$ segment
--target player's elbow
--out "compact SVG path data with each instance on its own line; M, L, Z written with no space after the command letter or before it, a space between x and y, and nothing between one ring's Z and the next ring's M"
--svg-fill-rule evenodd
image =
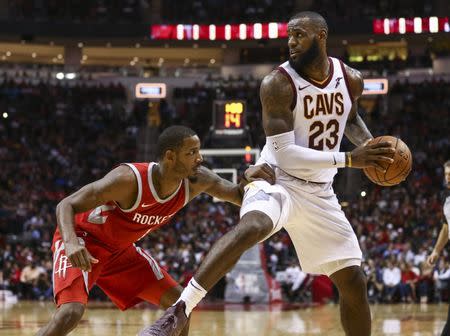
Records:
M55 212L56 212L56 216L58 216L62 211L63 206L64 208L64 199L62 200L57 204Z
M70 205L69 203L68 197L66 197L59 202L56 207L56 216L57 216L63 212L66 207Z

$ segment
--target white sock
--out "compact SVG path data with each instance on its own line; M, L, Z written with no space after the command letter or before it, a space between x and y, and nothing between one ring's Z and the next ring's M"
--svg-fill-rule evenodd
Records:
M177 301L183 300L186 304L185 312L188 317L192 311L208 292L193 278L192 278L181 294L180 298Z

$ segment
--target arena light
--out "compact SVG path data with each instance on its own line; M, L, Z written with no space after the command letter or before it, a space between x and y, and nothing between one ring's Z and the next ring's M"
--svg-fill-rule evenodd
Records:
M209 39L211 40L215 40L216 38L216 26L212 24L210 25L209 26Z
M199 38L199 34L200 28L199 30L199 25L195 24L194 26L193 24L193 38L194 40L198 40Z
M439 22L437 17L430 17L429 20L429 29L430 33L437 33L439 30Z
M178 24L180 25L177 25L176 32L178 41L179 40L183 40L184 36L184 26L182 24Z
M406 18L402 17L398 18L389 18L373 19L373 32L376 34L402 34L413 33L417 34L426 33L446 33L450 32L449 21L449 17L438 17L435 16L431 17L422 17Z
M255 23L253 26L253 35L255 39L261 39L262 37L262 24L260 23Z
M8 113L6 112L3 113L3 118L6 119L8 118Z
M422 33L422 19L419 17L415 17L414 20L414 31L417 35L418 34Z
M150 33L152 39L157 40L251 40L268 39L283 38L287 37L287 24L274 22L270 23L260 23L248 23L217 25L200 25L196 24L192 25L185 25L181 24L175 25L152 25Z
M60 80L64 79L64 75L65 77L64 73L60 72L56 74L56 78L59 80Z
M231 38L231 25L227 24L226 26L225 24L225 38L226 40L230 40Z
M365 197L367 195L366 191L361 191L361 195L360 193L361 197Z
M269 38L274 39L278 38L278 24L273 22L268 24L268 32Z
M385 18L383 23L384 29L384 33L388 35L389 33L390 35L390 23L389 19Z
M405 18L400 18L399 21L399 33L401 34L405 34L406 32L406 22Z
M247 37L247 25L245 24L240 24L239 27L239 37L241 40L245 40Z
M66 75L65 73L65 78L71 80L76 78L76 74L74 73L67 73Z

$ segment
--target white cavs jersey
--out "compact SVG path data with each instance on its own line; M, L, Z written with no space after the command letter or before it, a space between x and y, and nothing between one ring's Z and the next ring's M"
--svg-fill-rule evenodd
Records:
M286 62L280 65L278 70L287 76L291 83L294 94L293 104L295 143L300 146L322 151L339 151L348 115L352 106L352 98L348 86L348 82L343 63L339 60L329 57L330 71L328 79L321 84L314 82L302 77ZM314 182L331 182L338 168L322 169L297 168L294 175L299 178ZM276 162L266 145L261 154L261 158L270 164L276 166Z

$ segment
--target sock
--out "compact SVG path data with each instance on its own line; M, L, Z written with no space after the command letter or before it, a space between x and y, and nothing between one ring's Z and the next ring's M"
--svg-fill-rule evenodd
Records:
M186 307L185 311L187 318L192 311L203 298L207 293L207 292L193 277L188 284L184 289L176 303L182 300L186 303Z

